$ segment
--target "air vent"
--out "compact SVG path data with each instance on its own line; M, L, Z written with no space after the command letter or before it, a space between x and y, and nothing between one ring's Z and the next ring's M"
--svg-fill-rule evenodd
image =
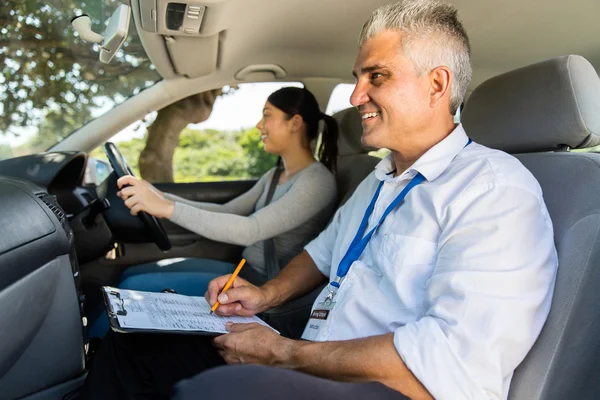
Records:
M45 193L37 193L36 195L41 201L45 203L48 207L55 215L58 219L62 226L68 238L71 234L71 230L65 213L59 205L55 196Z

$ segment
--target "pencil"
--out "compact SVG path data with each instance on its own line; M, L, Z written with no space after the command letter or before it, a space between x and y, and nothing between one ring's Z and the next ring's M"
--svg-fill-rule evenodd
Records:
M243 257L240 262L229 279L221 292L222 293L223 293L229 289L232 285L235 279L244 265L246 261ZM215 304L212 306L211 310L211 314L218 308L220 304L219 305L218 299Z

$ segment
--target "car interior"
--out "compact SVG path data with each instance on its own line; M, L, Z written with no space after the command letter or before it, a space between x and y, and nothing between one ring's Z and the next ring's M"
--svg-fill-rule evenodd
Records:
M106 179L96 184L84 183L91 152L148 114L194 94L229 86L260 82L298 82L314 93L324 111L337 85L351 83L359 30L372 11L390 0L131 0L120 2L131 6L131 25L152 65L150 84L73 131L44 151L0 159L0 232L0 399L50 400L71 398L83 382L94 355L89 344L88 327L101 301L100 286L114 285L127 266L181 257L205 257L237 263L242 248L206 239L164 220L132 216L116 193L116 178L132 171L116 145L105 145L112 170ZM600 391L600 381L595 376L600 366L600 344L594 335L600 331L599 292L600 278L600 222L600 155L594 152L600 141L600 23L600 3L595 0L551 1L454 0L472 45L473 78L458 118L473 141L515 155L539 180L554 227L559 266L551 312L535 345L513 375L509 400L595 399ZM361 118L353 107L333 113L340 130L336 178L340 208L380 160L361 140ZM255 179L156 184L157 189L197 201L224 203L251 188ZM299 338L319 289L261 316L267 321L276 321L286 335Z

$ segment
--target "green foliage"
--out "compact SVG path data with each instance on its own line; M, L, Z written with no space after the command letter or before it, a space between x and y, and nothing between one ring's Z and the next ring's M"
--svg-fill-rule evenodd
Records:
M127 142L122 142L118 143L118 147L121 152L134 172L135 176L140 176L138 163L139 155L143 149L145 145L145 139L134 138ZM89 157L99 159L104 161L109 162L106 156L102 145L90 153Z
M27 135L32 137L16 151L15 155L36 152L45 150L94 117L158 80L159 76L147 58L134 28L130 31L130 36L111 64L107 65L98 61L98 46L82 41L72 28L70 22L71 18L84 12L90 15L95 31L103 31L103 24L121 2L117 0L54 0L49 2L40 0L9 0L0 7L0 70L0 135L11 133L16 136Z
M368 154L371 156L377 157L383 159L390 151L391 150L384 148L382 148L377 150L369 152Z
M275 164L276 158L267 154L262 148L262 143L256 129L241 131L194 130L187 128L181 134L179 144L174 155L174 168L175 182L191 182L232 180L256 178L260 176Z
M190 182L201 182L248 179L259 177L275 165L277 157L265 152L260 137L260 133L254 128L244 131L197 130L186 128L182 131L179 141L179 145L175 151L173 164L175 181L179 183ZM137 176L139 177L138 158L145 145L145 139L134 138L127 142L116 143ZM90 153L90 157L108 161L101 146Z
M264 145L260 138L260 133L258 129L253 128L246 131L242 134L239 142L248 161L248 166L247 170L249 175L255 177L261 176L265 172L275 165L277 160L277 156L266 152L264 149Z
M0 160L5 159L7 159L13 157L13 153L11 147L7 145L0 145Z

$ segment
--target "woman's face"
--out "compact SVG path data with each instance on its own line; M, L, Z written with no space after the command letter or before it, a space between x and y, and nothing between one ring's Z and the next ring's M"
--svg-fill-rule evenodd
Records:
M290 147L294 138L294 126L295 118L288 119L287 115L281 110L271 104L267 101L265 104L262 117L256 126L261 134L261 139L267 152L274 154L280 154Z

